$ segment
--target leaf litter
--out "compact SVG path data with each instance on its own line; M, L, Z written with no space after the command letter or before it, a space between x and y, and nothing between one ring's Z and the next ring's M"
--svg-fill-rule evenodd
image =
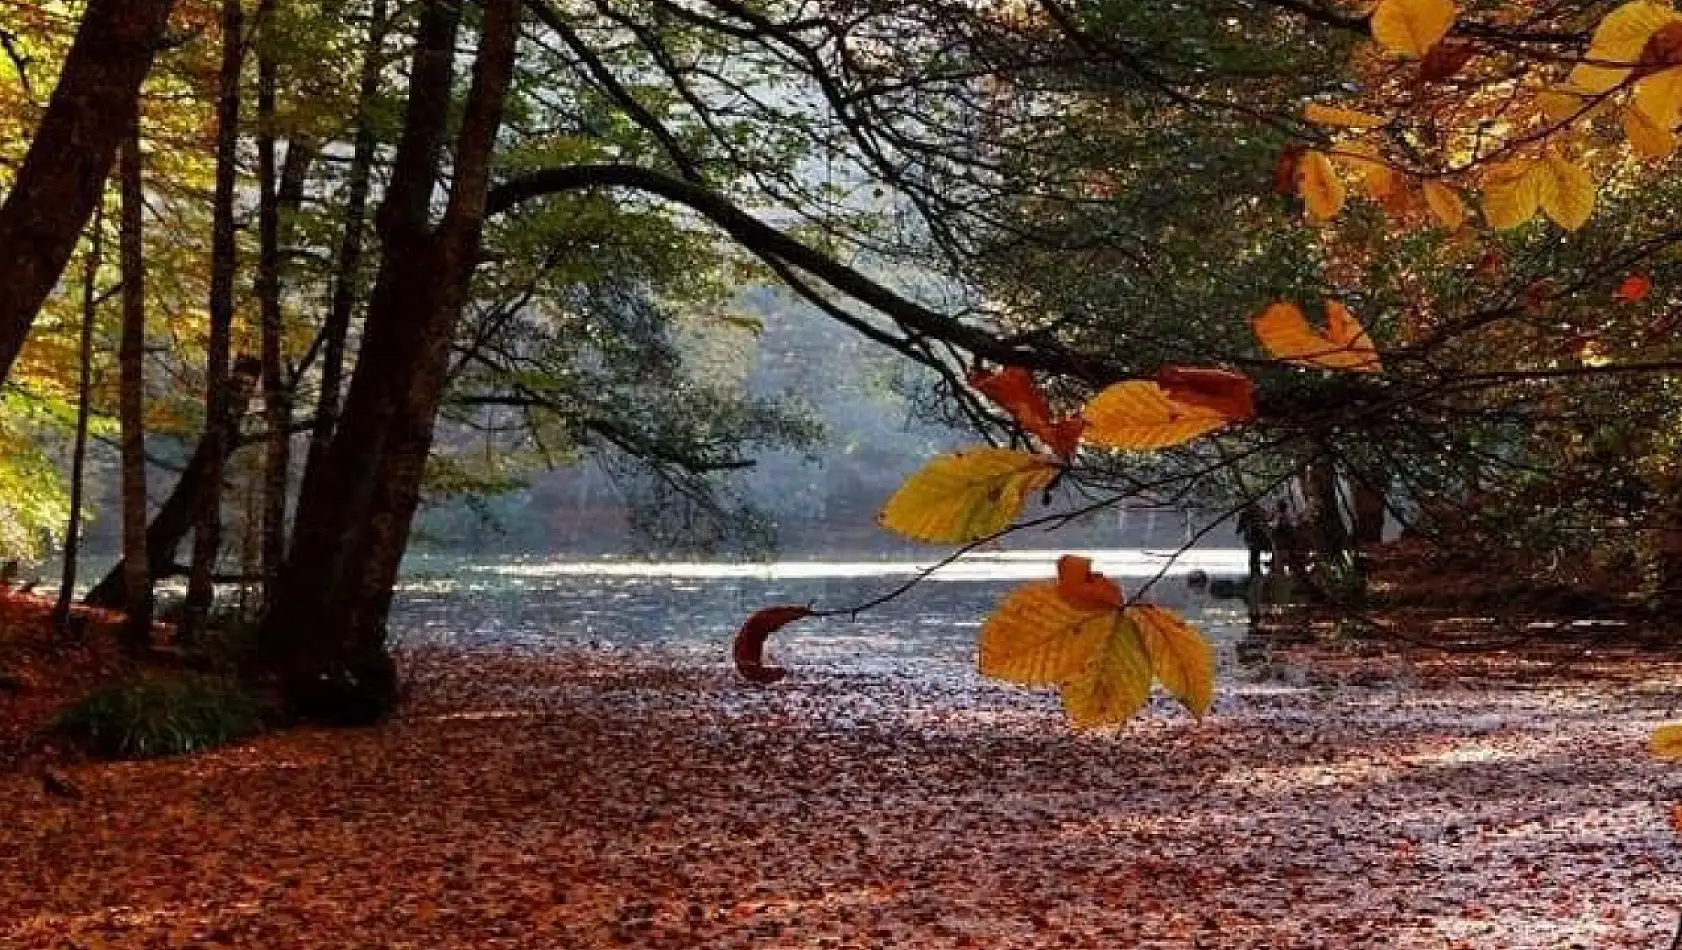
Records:
M0 943L8 947L365 947L466 948L637 947L1646 948L1665 945L1679 909L1676 837L1665 819L1682 777L1646 756L1647 732L1674 712L1674 668L1607 680L1448 678L1358 686L1315 675L1263 680L1230 671L1202 723L1159 695L1147 715L1112 735L1079 735L1065 725L1054 694L993 685L953 663L819 661L769 688L741 683L724 663L661 651L531 653L426 649L405 655L414 690L400 717L374 730L294 730L189 759L67 766L85 799L55 800L22 775L0 776L9 811L0 831Z

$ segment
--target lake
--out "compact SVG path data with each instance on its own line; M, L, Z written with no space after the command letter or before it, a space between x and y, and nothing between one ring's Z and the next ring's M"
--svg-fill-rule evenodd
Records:
M812 603L819 609L845 608L869 600L913 578L923 563L788 561L766 564L511 560L489 561L421 556L408 560L390 626L397 644L540 650L557 648L656 649L723 661L732 636L747 615L766 605ZM972 555L944 568L908 592L857 617L810 618L772 637L771 655L784 664L906 662L971 663L977 629L1005 595L1021 583L1054 577L1057 552L1018 551ZM1145 599L1178 610L1224 647L1236 642L1247 625L1242 601L1216 598L1187 584L1187 574L1199 570L1213 578L1242 578L1247 557L1243 550L1194 550L1170 564L1167 552L1107 550L1081 552L1132 595L1146 579L1167 568Z

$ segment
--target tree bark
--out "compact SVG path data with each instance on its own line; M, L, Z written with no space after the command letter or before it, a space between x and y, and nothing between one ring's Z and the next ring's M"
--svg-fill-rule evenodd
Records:
M127 617L121 633L124 645L134 653L149 649L153 606L152 577L147 560L147 494L144 441L145 268L143 249L143 187L138 125L122 145L120 160L121 204L120 250L122 277L122 326L119 350L120 380L119 414L121 457L121 481L123 606Z
M212 448L207 434L202 434L187 465L145 529L145 553L146 575L153 579L174 575L176 566L176 552L193 529L207 487L208 455ZM235 433L258 384L260 365L257 360L243 359L235 365L229 385L228 412L224 432ZM93 607L120 608L128 601L127 577L133 566L125 555L85 597L84 603ZM231 456L238 446L238 439L230 438L223 443L225 458Z
M1352 486L1352 500L1354 527L1354 540L1357 548L1364 549L1379 546L1383 541L1383 534L1388 508L1386 493L1388 475L1370 471L1360 473Z
M262 0L258 9L260 36L258 48L257 139L259 186L259 261L256 287L261 317L261 351L265 417L268 433L265 448L262 480L260 560L263 598L266 603L274 594L285 551L287 496L290 455L291 395L282 346L284 332L281 302L280 223L280 184L275 127L277 69L272 50L275 0ZM293 150L289 149L288 164L294 167Z
M72 459L71 488L68 523L65 537L60 588L52 614L54 625L62 630L67 627L77 578L87 439L92 397L92 371L93 341L97 312L96 284L101 263L103 240L103 214L97 208L92 223L90 245L85 260L79 345L78 402Z
M387 651L385 622L430 451L434 418L442 398L454 333L480 250L492 154L512 75L518 23L518 0L485 0L481 36L464 116L452 152L452 184L443 217L435 227L430 224L431 195L440 167L450 101L451 63L461 10L452 0L431 0L424 7L410 84L409 109L386 197L377 221L385 250L369 308L363 342L344 408L311 492L300 498L293 543L278 597L262 627L265 654L281 674L288 701L301 716L333 722L365 722L385 714L396 697L396 677Z
M374 0L360 79L355 147L348 175L344 230L336 257L331 303L324 322L320 387L299 495L310 494L319 480L323 458L339 412L346 345L360 281L372 167L378 142L369 112L379 91L381 60L389 20L386 0Z
M56 285L102 195L119 143L126 136L141 86L165 30L173 0L90 0L45 114L0 213L0 381L6 379L39 310Z
M221 549L221 502L223 493L226 429L227 386L235 277L238 264L234 216L240 105L240 81L243 64L243 9L240 0L224 0L222 13L223 51L218 83L217 171L214 195L209 336L206 367L206 438L211 447L206 456L206 483L197 517L192 565L179 635L189 642L202 633L214 600L214 573Z

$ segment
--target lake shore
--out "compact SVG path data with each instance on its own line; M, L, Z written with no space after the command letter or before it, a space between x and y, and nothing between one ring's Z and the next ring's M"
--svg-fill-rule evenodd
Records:
M1682 779L1646 756L1646 732L1673 713L1676 672L1668 663L1614 677L1423 677L1401 683L1318 672L1227 675L1212 715L1198 723L1164 701L1116 736L1075 735L1063 723L1053 695L990 685L951 661L799 663L789 680L766 689L742 685L722 664L664 651L416 651L405 656L413 691L399 718L370 731L287 731L188 759L67 766L84 798L55 800L24 775L0 778L12 811L0 834L0 943L16 947L793 947L1646 948L1665 945L1677 919L1678 841L1666 818Z

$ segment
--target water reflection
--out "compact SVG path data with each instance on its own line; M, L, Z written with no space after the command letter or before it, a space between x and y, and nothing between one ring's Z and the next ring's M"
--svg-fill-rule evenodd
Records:
M722 660L732 633L748 613L770 604L811 602L822 608L838 608L866 601L912 576L922 565L900 562L787 562L763 564L508 561L492 563L420 558L409 563L392 620L393 633L402 643L445 643L467 647L508 647L537 650L556 647L657 648ZM1056 553L1011 552L967 557L901 597L856 619L828 618L805 621L777 635L772 648L785 662L972 662L976 628L1014 585L1053 576ZM1193 571L1228 582L1243 575L1244 551L1200 550L1173 564L1149 594L1151 601L1180 610L1227 648L1241 636L1246 620L1243 602L1217 598L1185 581ZM1091 551L1096 567L1132 590L1167 564L1163 554L1139 551Z

